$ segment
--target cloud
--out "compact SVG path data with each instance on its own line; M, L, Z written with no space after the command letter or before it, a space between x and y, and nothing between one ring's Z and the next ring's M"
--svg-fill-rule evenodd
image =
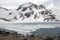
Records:
M40 5L39 4L43 3L42 4L46 6L47 6L51 4L52 2L54 6L58 8L60 8L60 0L0 0L0 6L4 6L8 7L6 6L16 7L20 5L21 4L27 3L30 2Z
M60 0L55 0L53 1L54 3L54 7L60 10Z
M12 8L17 7L21 4L27 3L30 2L37 4L41 4L43 2L47 0L0 0L0 6L2 6L8 8ZM9 6L11 7L8 7Z
M2 4L6 5L9 4L13 4L16 3L14 4L18 3L16 4L21 3L25 3L30 2L37 3L41 3L45 1L46 0L0 0L0 4L4 5Z

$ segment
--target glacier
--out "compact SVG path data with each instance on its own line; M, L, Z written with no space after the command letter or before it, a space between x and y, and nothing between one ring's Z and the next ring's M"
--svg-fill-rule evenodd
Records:
M52 2L53 0L52 1L48 0L47 2L50 4L46 4L46 1L41 4L38 5L34 3L25 3L18 6L20 7L18 7L15 9L14 10L15 7L11 9L7 8L8 7L4 8L5 6L4 7L0 7L0 28L4 28L9 30L13 30L21 34L26 34L24 35L29 34L30 34L30 33L35 31L41 28L51 28L60 27L59 24L60 26L60 20L59 16L60 18L59 12L60 14L60 10L55 7L56 5L54 7L54 3ZM56 19L55 17L52 21L51 16L56 17ZM43 14L40 13L43 11ZM46 18L48 19L46 20L45 17ZM47 21L44 21L44 18L45 20ZM38 2L37 1L37 3L38 3ZM41 6L42 6L42 7L41 8ZM23 9L24 9L24 10L23 11ZM46 13L47 12L49 13ZM47 14L44 14L45 13ZM50 13L51 13L51 14L50 15ZM28 17L28 15L29 15L29 16Z

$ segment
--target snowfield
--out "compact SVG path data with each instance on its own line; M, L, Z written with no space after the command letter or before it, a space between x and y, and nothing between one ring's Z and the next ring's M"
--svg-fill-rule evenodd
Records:
M57 13L55 12L59 12L53 9L49 9L43 5L37 5L33 3L27 3L25 4L20 5L17 9L11 10L13 9L8 9L1 7L0 8L0 22L3 23L7 23L11 22L9 23L14 22L18 22L16 23L21 22L44 22L44 21L48 22L51 21L49 22L53 21L57 21L55 20L59 21L59 18L56 17L59 15L54 15Z

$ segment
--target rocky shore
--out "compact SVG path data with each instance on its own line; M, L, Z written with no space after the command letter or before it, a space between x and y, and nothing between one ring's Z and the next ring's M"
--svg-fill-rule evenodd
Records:
M60 36L54 36L52 37L48 36L44 36L34 35L32 34L33 35L28 35L28 33L25 37L23 34L18 34L17 32L11 31L7 32L9 31L1 30L0 28L0 40L60 40Z
M38 36L30 35L28 36L27 34L27 37L23 36L19 34L0 34L0 40L60 40L60 36L53 37L45 36Z

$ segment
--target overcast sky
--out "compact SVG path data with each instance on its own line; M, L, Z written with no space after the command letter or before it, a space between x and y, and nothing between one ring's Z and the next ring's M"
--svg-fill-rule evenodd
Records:
M21 4L22 4L30 2L37 4L41 4L41 3L45 5L49 5L49 4L53 3L55 6L60 8L60 0L0 0L0 6L3 6L9 8L15 8L19 6Z
M0 6L3 6L8 8L12 8L17 7L21 4L28 3L29 2L36 3L36 4L44 2L46 0L40 1L42 0L0 0Z

